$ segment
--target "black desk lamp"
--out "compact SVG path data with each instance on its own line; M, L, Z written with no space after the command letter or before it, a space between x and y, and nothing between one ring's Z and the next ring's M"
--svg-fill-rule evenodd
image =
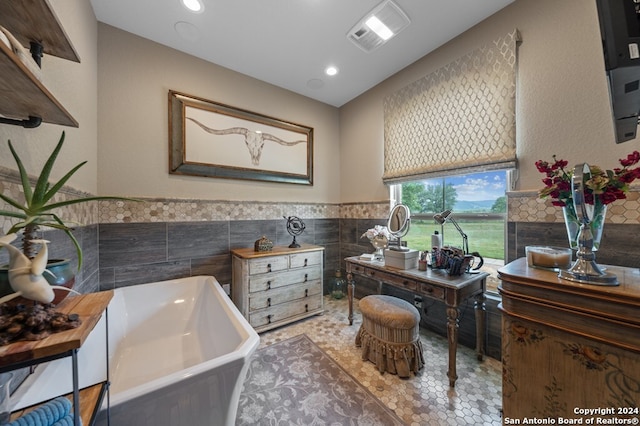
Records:
M461 235L463 239L463 248L464 254L469 254L468 241L468 237L463 231L455 220L451 216L451 210L446 210L442 212L433 216L434 220L439 224L442 225L446 222L452 223Z

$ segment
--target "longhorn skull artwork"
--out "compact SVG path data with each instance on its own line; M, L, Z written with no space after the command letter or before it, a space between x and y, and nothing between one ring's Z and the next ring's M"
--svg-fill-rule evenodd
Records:
M307 143L307 140L287 141L283 140L276 136L267 133L252 131L243 127L234 127L220 130L211 128L193 118L187 117L187 119L191 121L210 134L219 135L230 135L235 134L244 136L245 142L250 154L253 165L258 166L260 161L265 141L272 141L284 146L292 146L303 143Z

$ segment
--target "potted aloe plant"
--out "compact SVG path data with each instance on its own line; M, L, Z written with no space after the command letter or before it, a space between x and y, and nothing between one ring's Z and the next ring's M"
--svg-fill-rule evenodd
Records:
M78 271L82 264L82 250L69 225L55 213L55 209L75 204L99 200L134 200L129 198L103 196L87 197L55 202L54 197L79 168L87 162L85 161L77 165L68 172L53 185L49 183L50 174L62 147L66 134L63 131L60 140L46 162L36 181L35 186L32 188L28 174L21 160L9 140L8 145L18 168L24 195L24 201L11 198L4 194L0 194L0 199L16 210L0 210L0 216L12 218L17 220L6 234L22 232L22 251L28 258L33 259L36 254L36 245L31 243L36 238L36 232L41 228L49 228L61 230L70 238L76 249L78 260ZM48 274L46 278L53 285L62 285L70 288L75 280L75 274L70 265L70 260L50 260L47 267L54 274ZM8 281L7 266L0 267L0 296L13 292ZM54 303L60 300L57 295Z

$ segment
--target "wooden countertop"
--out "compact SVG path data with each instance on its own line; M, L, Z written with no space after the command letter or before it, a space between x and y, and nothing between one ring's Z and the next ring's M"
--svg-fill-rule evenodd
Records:
M231 254L241 258L248 259L289 254L299 253L320 250L318 249L324 250L324 247L310 244L301 244L301 247L297 248L291 248L284 246L274 246L272 250L268 251L255 251L254 248L240 248L231 250Z
M41 358L59 355L71 350L80 348L104 312L113 296L113 290L75 296L70 295L55 307L57 311L68 314L73 313L78 314L82 323L79 327L53 334L41 340L35 341L18 341L0 347L0 368L5 368L19 362L34 361Z
M559 277L557 272L529 267L524 256L508 264L498 270L498 277L513 283L519 283L546 289L561 293L573 294L616 303L629 304L640 308L640 269L608 265L598 265L617 276L620 285L614 286L609 286L581 283L563 279Z

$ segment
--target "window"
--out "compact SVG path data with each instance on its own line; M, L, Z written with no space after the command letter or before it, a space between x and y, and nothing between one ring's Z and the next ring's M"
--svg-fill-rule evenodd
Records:
M434 214L449 210L468 239L469 251L480 253L484 260L484 265L481 270L491 275L487 281L487 291L497 292L497 269L504 264L505 253L506 205L506 192L509 187L509 171L501 170L407 182L392 187L393 198L408 206L411 212L411 226L409 232L404 239L409 247L419 250L431 250L431 235L436 231L442 235L443 244L463 248L463 237L454 225L446 222L442 226L433 219Z

